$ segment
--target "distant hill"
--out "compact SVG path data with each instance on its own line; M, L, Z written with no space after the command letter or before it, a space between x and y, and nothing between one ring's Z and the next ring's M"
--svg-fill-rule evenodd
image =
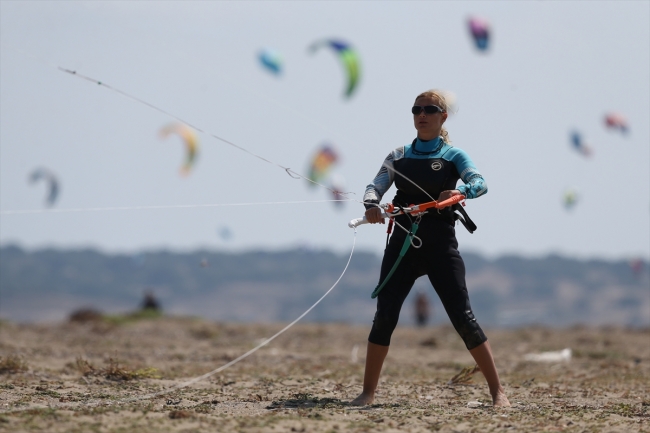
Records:
M52 321L65 319L71 311L81 307L94 307L106 312L123 312L138 308L146 289L152 290L167 313L199 316L218 321L290 321L303 312L333 284L342 272L348 257L329 252L298 249L276 252L225 253L210 251L183 253L153 251L132 255L110 255L91 250L62 250L46 249L28 252L16 246L0 247L0 318L16 321ZM477 254L463 252L467 270L467 281L473 308L481 324L488 326L515 326L532 323L561 326L574 324L650 326L650 268L647 262L635 273L627 261L578 260L552 255L538 260L508 256L489 261ZM376 302L369 295L377 282L381 257L367 252L355 252L348 270L339 284L325 300L303 320L310 321L332 321L371 324ZM426 290L433 304L434 323L449 322L425 276L417 282L403 309L401 323L412 323L413 291Z

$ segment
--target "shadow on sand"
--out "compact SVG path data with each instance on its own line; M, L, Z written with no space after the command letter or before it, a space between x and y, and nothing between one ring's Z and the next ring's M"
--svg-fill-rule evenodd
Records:
M274 400L271 404L265 408L270 410L285 409L298 409L321 408L344 408L360 410L366 410L382 408L400 406L395 404L374 404L366 406L351 406L349 401L344 401L334 398L320 398L308 393L293 394L293 398L282 400Z

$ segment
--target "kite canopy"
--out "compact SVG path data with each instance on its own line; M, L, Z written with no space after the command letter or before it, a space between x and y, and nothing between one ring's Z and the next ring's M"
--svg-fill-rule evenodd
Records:
M612 129L617 130L626 135L629 129L627 119L622 114L618 113L610 113L604 116L604 120L605 124L608 129Z
M258 54L258 59L263 67L268 71L276 75L280 75L282 71L283 63L282 58L278 52L272 49L264 49Z
M321 184L326 177L334 163L338 161L339 157L338 153L331 144L325 142L317 151L311 161L309 168L309 178L313 181ZM311 187L316 185L310 182Z
M574 149L586 157L590 157L593 152L591 148L582 135L582 134L577 131L572 131L570 134L570 141Z
M59 191L59 183L57 177L54 173L49 170L45 168L37 168L30 175L29 179L32 184L38 181L43 180L48 183L48 194L46 198L46 206L50 207L54 205L58 197Z
M217 233L222 240L225 241L229 241L233 238L233 234L231 230L228 226L222 226L217 229Z
M578 193L576 189L572 188L568 188L563 194L562 199L563 204L566 210L570 210L575 206L578 201Z
M476 47L480 51L485 51L489 48L490 32L490 27L489 23L485 20L481 18L475 17L470 17L468 20L468 27Z
M159 133L161 139L167 138L170 134L174 134L178 135L182 138L186 148L186 157L184 165L181 168L181 175L188 175L196 159L198 151L198 140L195 132L192 128L182 123L174 122L169 124L168 124L161 129Z
M360 76L360 68L359 59L356 51L352 49L348 43L342 41L330 39L318 41L312 44L309 49L310 53L314 53L322 47L327 46L337 53L346 71L348 80L347 83L347 87L344 94L347 98L351 97L357 87Z
M347 198L341 193L345 193L345 180L343 176L339 174L335 174L331 176L330 185L330 189L333 190L331 194L332 196L332 200L344 200ZM345 201L335 201L333 205L337 208L341 208L345 205Z

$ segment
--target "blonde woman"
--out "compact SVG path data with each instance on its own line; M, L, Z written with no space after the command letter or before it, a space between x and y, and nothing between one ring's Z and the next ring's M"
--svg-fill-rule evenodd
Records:
M471 309L465 281L465 267L457 248L458 244L455 235L455 221L460 220L471 232L476 228L461 206L438 211L433 209L419 218L400 214L395 221L411 233L396 227L387 245L382 263L379 283L373 294L377 296L377 309L368 341L363 390L351 405L365 405L373 403L381 369L389 348L392 333L397 324L402 305L417 278L426 274L440 298L450 319L487 381L494 406L510 406L509 402L501 385L489 344ZM448 133L443 126L448 116L448 107L443 92L431 90L417 96L412 111L417 137L411 144L399 147L389 154L372 183L367 186L364 198L366 217L370 223L384 223L378 205L386 192L394 182L398 191L392 201L396 207L445 199L462 194L468 199L480 197L488 191L485 181L467 154L463 151L450 145ZM415 229L422 246L411 235ZM401 260L399 254L407 249Z

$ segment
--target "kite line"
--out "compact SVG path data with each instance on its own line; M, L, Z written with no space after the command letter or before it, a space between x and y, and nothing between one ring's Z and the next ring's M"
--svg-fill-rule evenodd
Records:
M135 101L172 118L202 133L212 137L222 142L238 149L246 153L270 164L278 167L282 169L291 177L295 179L304 179L311 183L321 187L333 193L342 195L355 194L352 192L342 192L334 190L303 175L289 168L268 159L228 140L192 124L176 115L135 96L121 90L96 79L59 66L56 68L61 71L93 83L104 87L128 99ZM350 199L361 203L361 201Z
M329 289L304 312L290 323L270 337L260 342L257 346L225 364L209 372L168 388L160 391L136 397L132 397L113 401L112 403L127 403L136 401L147 400L161 396L187 387L193 384L208 378L228 368L251 355L274 340L292 327L318 305L338 284L346 272L348 268L355 249L357 229L354 230L353 242L349 257L343 270L339 277ZM5 410L0 411L0 413L4 413L19 412L34 409L35 405L26 408ZM63 405L59 404L56 408L64 408L73 405L64 403ZM91 402L85 401L80 405L86 405ZM48 405L43 407L52 408L52 406ZM96 401L100 399L93 399Z
M189 205L163 205L141 206L103 207L81 208L45 209L34 209L14 210L0 211L0 215L17 215L32 214L55 213L68 213L91 212L139 210L183 209L198 208L229 207L244 206L255 206L278 205L307 204L333 202L339 202L354 201L351 199L339 199L337 200L323 200L301 201L258 202L240 203L207 204Z
M351 251L343 271L331 287L311 306L293 321L269 338L265 339L255 347L224 365L204 374L164 390L142 396L119 400L117 402L129 402L150 399L184 388L218 373L246 358L269 343L292 327L320 303L338 284L348 269L356 245L356 229L355 229ZM284 170L289 176L295 179L303 179L330 191L345 196L352 193L345 193L334 190L294 171L290 168L281 165L248 150L232 142L193 125L177 116L148 102L93 78L80 74L75 71L55 66L59 70L105 87L123 96L146 106L181 122L198 131ZM37 213L44 213L85 212L115 210L134 210L157 209L238 206L273 204L291 204L325 202L354 201L364 203L355 199L347 198L343 200L298 201L288 202L248 203L192 205L117 207L32 210L1 211L2 215Z

